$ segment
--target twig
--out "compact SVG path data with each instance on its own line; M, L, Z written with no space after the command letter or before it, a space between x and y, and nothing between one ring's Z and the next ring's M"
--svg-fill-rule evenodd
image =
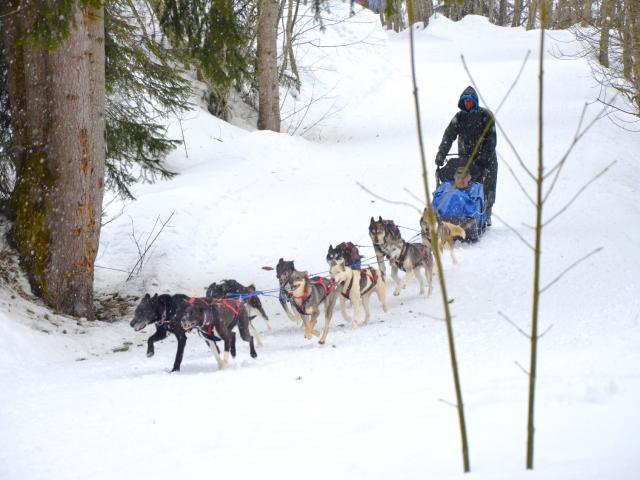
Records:
M534 247L516 230L511 226L504 220L494 212L492 212L492 216L496 218L502 223L518 237L526 246L532 250L534 250Z
M560 273L557 277L539 291L543 293L549 288L557 282L567 273L572 269L585 260L591 256L601 251L604 247L599 247L579 259L573 263Z
M509 323L520 333L526 338L530 340L530 335L528 334L523 330L505 314L504 313L499 311L498 314Z
M439 398L438 401L456 409L459 407L456 404L449 401L445 400L441 398Z
M517 176L512 168L506 160L502 155L498 155L500 156L501 163L504 163L507 167L512 176L523 193L533 206L535 207L535 202L519 180L518 176Z
M512 150L521 166L531 179L535 181L535 177L525 164L509 137L500 124L496 117L498 111L497 109L494 115L495 124L500 130L505 139ZM472 84L476 90L480 98L485 105L488 105L481 93L469 69L463 56L461 56L464 69L467 73ZM518 73L513 85L516 83L523 70L524 64ZM529 51L525 57L525 63L528 56L530 52ZM510 93L513 87L511 87L506 94ZM504 105L504 100L502 101L500 105Z
M567 159L577 143L593 126L596 122L603 117L600 115L596 116L581 133L579 130L584 118L588 104L585 104L579 122L578 128L570 145L565 153L558 163L548 172L543 177L545 180L555 172L555 175L549 188L543 198L543 202L545 202L555 187L560 174Z
M543 337L553 328L554 324L551 324L543 333L538 336L538 339L541 339Z
M530 374L530 372L525 369L518 361L514 361L515 365L519 367L522 372L528 377Z
M429 318L433 320L440 321L445 321L445 319L441 317L436 317L438 316L433 315L423 312L415 312L417 315ZM452 318L455 318L455 316L452 316Z
M612 162L600 172L596 175L588 182L581 188L580 188L567 204L563 207L555 214L549 219L544 222L541 226L545 227L549 224L568 209L571 205L588 187L592 183L600 177L612 166L618 161L615 160Z
M406 187L402 189L412 197L412 198L421 203L424 201L416 195L407 188Z
M129 273L129 271L122 269L101 266L96 264L94 267L97 268L103 269L116 271L120 272Z
M149 243L149 239L153 233L158 222L159 218L157 219L151 232L145 243L145 249L139 255L138 260L129 273L126 281L129 281L133 277L137 267L138 267L138 273L140 272L143 266L145 258L147 253L154 244L158 237L163 231L166 226L174 215L175 211L174 210L165 222L161 222L161 226L157 234L153 238ZM137 247L140 253L140 248L137 241L136 242Z
M356 181L357 185L366 192L378 199L387 203L406 206L411 208L415 210L419 213L422 213L422 210L418 208L414 205L406 202L390 200L382 197L376 194L360 183Z

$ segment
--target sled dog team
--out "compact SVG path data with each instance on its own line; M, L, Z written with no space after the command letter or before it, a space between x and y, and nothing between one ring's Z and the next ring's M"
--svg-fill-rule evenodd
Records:
M365 309L364 325L368 323L370 317L369 302L374 291L383 308L387 313L385 259L389 261L392 278L395 284L393 295L399 295L413 277L419 282L419 294L425 294L425 279L429 296L432 292L433 258L431 238L428 227L422 218L420 222L422 243L410 243L403 239L397 225L391 220L370 218L369 231L379 269L361 266L362 257L353 243L344 242L334 247L330 244L326 257L330 276L309 276L308 272L296 270L294 261L279 260L275 271L279 282L279 300L286 314L291 320L303 325L305 339L317 336L321 345L325 343L336 302L339 298L341 312L345 320L355 328L360 320L360 309ZM173 333L179 341L172 371L179 371L186 342L186 331L195 330L203 338L217 361L219 369L223 369L229 364L229 355L236 357L236 326L242 339L249 343L251 357L257 357L254 342L260 347L262 342L251 321L258 314L263 318L270 333L271 327L254 285L245 286L234 280L225 280L208 286L205 297L191 297L181 294L145 295L136 308L130 324L137 332L150 324L155 324L157 330L147 341L147 357L154 355L154 343ZM465 231L459 226L445 222L438 222L439 252L447 245L454 262L453 245L456 238L465 238ZM322 306L324 310L324 324L321 333L315 328ZM350 301L353 311L352 317L347 313L346 300ZM224 351L222 357L218 345L219 340L223 342ZM398 275L399 269L406 273L402 279Z

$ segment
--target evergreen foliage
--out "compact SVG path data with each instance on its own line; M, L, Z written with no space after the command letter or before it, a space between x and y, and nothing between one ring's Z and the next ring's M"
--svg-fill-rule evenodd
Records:
M134 11L120 0L111 0L105 9L106 88L107 92L106 113L107 137L106 184L123 196L133 198L128 186L140 179L153 182L158 176L165 178L175 175L162 164L166 154L178 145L181 141L167 138L164 126L157 122L169 115L178 115L189 107L188 98L191 92L188 81L181 77L171 52L147 32L143 24L137 23L138 17Z
M208 85L210 92L208 102L209 110L212 114L224 119L228 119L228 99L233 87L240 89L252 88L253 67L255 60L254 42L257 13L255 0L158 0L155 7L159 14L161 26L176 48L180 50L185 62L193 64L197 69L199 79Z
M152 35L148 34L144 25L127 0L108 0L105 5L106 103L106 122L107 150L105 176L106 186L125 198L133 198L128 186L139 180L152 181L159 177L166 178L175 175L162 164L165 156L179 144L179 140L167 138L165 127L159 122L170 115L178 115L189 107L188 99L191 93L189 82L181 76L171 51ZM15 181L15 164L11 145L12 135L4 51L0 44L0 200L7 200L13 191ZM45 27L40 27L23 41L55 48L59 40L64 39L69 31L63 22L55 22ZM61 12L75 2L54 2L52 11ZM42 13L42 19L48 18L50 10Z

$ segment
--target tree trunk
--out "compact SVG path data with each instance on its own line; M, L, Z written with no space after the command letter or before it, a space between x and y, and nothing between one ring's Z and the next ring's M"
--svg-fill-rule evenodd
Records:
M553 24L554 11L553 8L553 0L539 0L545 3L546 7L546 12L544 16L545 25L545 29L551 29Z
M272 0L260 0L258 6L257 47L257 74L259 109L258 129L280 132L279 90L277 62L277 35L279 15L279 2Z
M502 26L506 26L507 22L507 0L500 0L499 3L499 8L498 25Z
M483 11L483 5L482 0L474 0L473 14L478 15L482 15Z
M530 30L535 28L535 23L538 6L540 0L529 0L528 5L528 13L526 29Z
M583 0L582 22L582 26L587 26L592 25L593 21L592 10L592 0ZM609 0L603 0L603 3L607 1ZM602 10L602 5L601 8Z
M90 8L75 13L69 36L56 51L36 50L25 44L12 46L16 59L23 55L22 70L26 79L23 98L14 97L15 103L23 102L28 133L25 137L23 162L18 170L13 200L15 215L14 240L27 269L34 292L55 310L74 316L93 317L93 269L98 246L103 191L105 152L104 104L105 99L103 10ZM22 32L28 32L38 12L32 4L25 8L23 3ZM21 93L18 84L13 91Z
M514 10L512 22L511 26L516 27L521 26L522 20L522 1L524 0L514 0Z
M558 0L556 11L553 24L555 29L565 29L572 25L570 11L570 7L569 0Z
M413 4L414 10L414 18L411 20L410 18L410 23L422 22L424 27L428 26L429 19L433 13L433 0L414 0Z
M609 43L610 21L610 12L611 0L602 0L599 22L600 24L600 34L599 47L598 60L601 65L605 67L609 67Z
M620 22L623 24L622 33L622 47L623 77L633 85L634 59L634 20L637 13L635 2L625 2L624 9L619 13L624 19ZM636 58L636 62L640 59Z
M489 20L491 23L495 23L495 0L489 0L488 5L488 16Z

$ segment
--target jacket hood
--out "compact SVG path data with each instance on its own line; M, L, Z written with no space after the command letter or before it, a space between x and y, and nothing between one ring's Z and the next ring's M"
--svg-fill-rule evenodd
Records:
M464 107L464 99L471 99L474 103L474 107L469 111L475 111L479 106L479 102L477 93L472 86L468 86L462 93L459 99L458 104L459 109L463 111L467 111Z

